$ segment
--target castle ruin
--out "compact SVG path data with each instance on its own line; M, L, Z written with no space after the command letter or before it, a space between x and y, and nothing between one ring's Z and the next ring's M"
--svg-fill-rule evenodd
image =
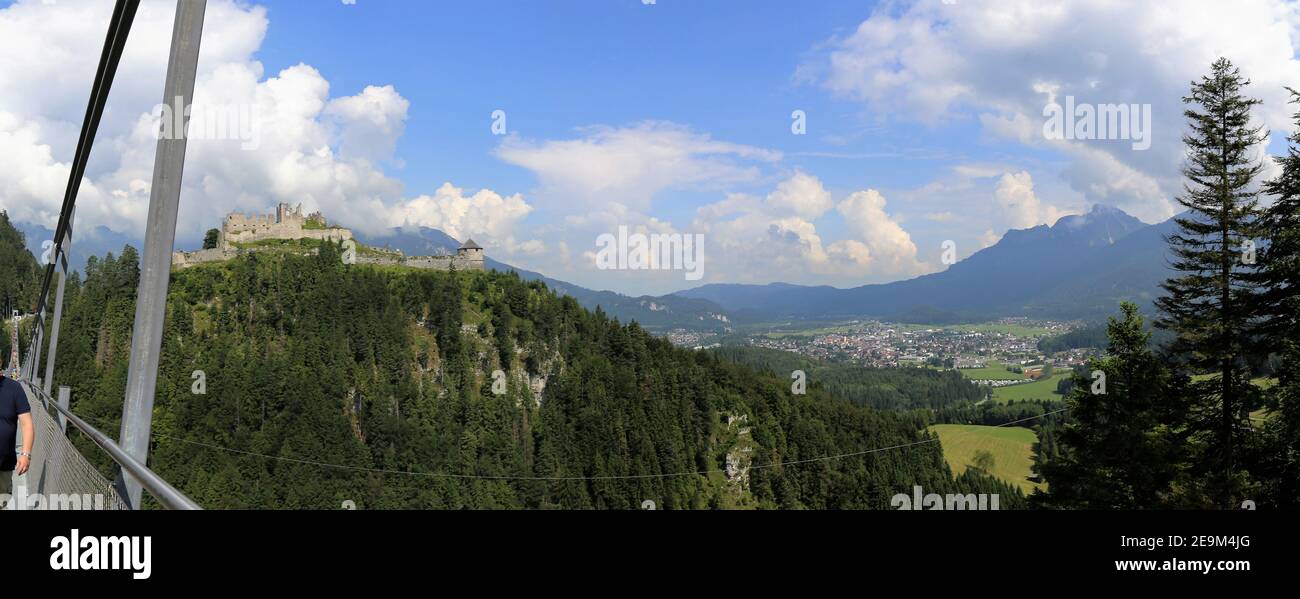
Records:
M302 239L313 239L335 242L345 241L353 238L352 232L348 229L337 227L328 227L320 211L304 217L300 203L296 208L280 202L273 215L257 215L229 214L223 223L218 249L226 250L241 244L248 244L271 239L295 240Z
M188 252L174 252L172 264L177 268L184 268L198 264L225 261L247 252L259 251L258 242L273 240L293 240L312 239L324 242L341 243L354 242L351 230L328 225L324 216L319 211L305 216L300 203L296 208L280 202L272 215L248 215L232 213L227 216L220 229L217 247ZM362 251L355 247L348 254L350 264L396 265L433 270L484 270L484 250L470 238L458 248L455 255L406 257L399 251Z

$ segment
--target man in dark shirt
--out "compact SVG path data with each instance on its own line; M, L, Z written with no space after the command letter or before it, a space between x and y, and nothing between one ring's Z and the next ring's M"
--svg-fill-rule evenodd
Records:
M0 496L12 495L13 476L25 474L29 468L34 439L34 428L29 404L25 393L19 383L0 375ZM15 453L16 435L19 426L22 430L23 447L20 452ZM10 497L0 497L1 502ZM7 507L0 502L0 509Z

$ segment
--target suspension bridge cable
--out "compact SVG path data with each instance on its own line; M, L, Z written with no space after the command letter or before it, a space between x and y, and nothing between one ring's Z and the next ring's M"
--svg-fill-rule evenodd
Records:
M43 315L56 266L57 256L62 258L63 242L71 225L70 219L80 185L116 72L139 5L139 0L117 0L110 23L97 69L70 172L68 181L54 234L53 245L41 289L34 312L38 318L38 329L44 322ZM30 351L40 351L35 342L37 335L34 329Z

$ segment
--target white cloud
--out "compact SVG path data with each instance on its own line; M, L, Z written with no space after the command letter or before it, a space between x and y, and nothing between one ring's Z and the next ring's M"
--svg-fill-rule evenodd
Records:
M358 95L334 99L326 107L325 114L337 119L343 131L340 147L340 155L346 158L356 157L374 161L386 160L391 157L396 141L403 133L409 102L398 93L392 85L382 86L368 86Z
M111 2L68 2L50 3L28 0L0 9L0 91L0 136L5 156L23 157L21 168L0 168L0 205L16 219L52 226L57 217L96 64L84 57L99 55L112 8ZM79 193L78 218L121 231L139 232L143 227L148 191L152 165L155 142L151 128L140 131L139 122L162 99L159 94L166 67L175 4L149 1L140 6ZM207 93L231 73L230 64L260 73L261 66L249 59L264 37L266 28L265 9L217 1L209 3L199 70L199 93ZM187 168L187 182L203 177L203 168ZM202 153L193 142L194 154Z
M886 280L918 274L930 269L916 260L917 251L908 234L885 209L885 200L878 192L871 190L851 194L836 206L832 196L819 179L802 172L796 172L763 198L742 194L730 194L721 201L699 207L691 230L705 233L709 248L710 272L718 280L752 282L788 281L806 283L848 283ZM852 237L830 241L819 231L817 222L834 206Z
M1053 224L1064 214L1051 205L1044 204L1035 194L1033 180L1028 172L1022 171L1018 173L1007 173L1002 176L994 193L994 198L1011 228L1023 229L1042 224Z
M870 252L870 266L882 272L910 275L919 274L929 269L917 260L917 249L910 236L885 210L887 200L878 191L871 189L854 193L838 204L837 209L849 228Z
M1107 1L1060 3L1020 0L950 3L923 1L885 4L851 33L831 40L797 71L799 79L815 81L836 95L866 103L873 113L936 124L975 117L987 135L1062 152L1071 163L1063 175L1070 186L1089 201L1116 205L1148 221L1166 218L1176 210L1172 200L1181 190L1182 133L1185 129L1181 98L1219 55L1229 57L1253 83L1247 92L1265 101L1255 112L1260 122L1279 134L1291 128L1284 86L1300 81L1300 61L1296 57L1297 4L1279 0L1184 0L1176 3ZM1043 110L1049 99L1069 95L1086 104L1131 103L1152 105L1151 150L1134 151L1129 140L1085 141L1050 141L1042 138Z
M867 269L872 263L873 257L870 249L866 244L854 239L835 241L828 249L830 257L838 261L859 269Z
M820 216L832 207L832 197L818 179L802 172L797 172L791 178L781 182L773 193L765 199L769 207L776 213L786 213L805 218L815 218Z
M954 167L953 170L958 175L969 178L988 178L995 177L1003 173L1005 169L999 166L975 164L962 164Z
M309 210L321 210L332 219L372 234L395 221L443 225L513 248L514 240L501 232L529 212L521 198L483 190L467 198L448 185L433 195L406 200L401 183L382 171L404 129L409 103L392 85L368 85L355 95L332 95L330 83L311 65L297 63L267 78L255 57L269 26L266 8L227 0L208 1L194 100L196 116L202 106L240 108L255 139L205 139L194 133L204 128L201 116L191 122L177 237L195 239L231 211L266 213L278 202L301 203ZM54 226L96 64L84 57L99 55L112 3L26 0L0 10L0 118L0 154L10 161L0 172L0 205L16 220ZM121 63L78 199L78 221L140 237L144 229L156 144L158 94L165 75L175 2L153 0L142 3ZM522 251L537 251L539 242L518 244Z
M486 188L470 195L449 183L445 183L432 195L421 195L388 212L388 226L397 227L415 225L436 228L459 240L472 238L491 249L494 245L515 248L514 236L522 221L533 210L520 194L504 196ZM518 244L521 253L538 254L545 246L539 241L532 240Z
M714 140L709 136L677 124L653 121L622 128L599 126L582 130L583 138L565 140L529 141L513 136L506 138L495 151L500 160L526 168L536 173L542 185L538 197L553 204L580 202L616 212L623 210L642 211L649 209L656 194L667 189L722 189L730 185L755 181L761 174L755 163L771 163L781 159L781 153L750 146Z

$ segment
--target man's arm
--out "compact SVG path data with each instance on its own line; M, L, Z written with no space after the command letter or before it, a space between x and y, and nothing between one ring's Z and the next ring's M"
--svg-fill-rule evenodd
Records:
M35 433L32 417L30 413L20 414L18 423L22 433L23 443L22 451L17 460L15 474L20 475L24 474L28 471L30 464L30 456L34 445Z

